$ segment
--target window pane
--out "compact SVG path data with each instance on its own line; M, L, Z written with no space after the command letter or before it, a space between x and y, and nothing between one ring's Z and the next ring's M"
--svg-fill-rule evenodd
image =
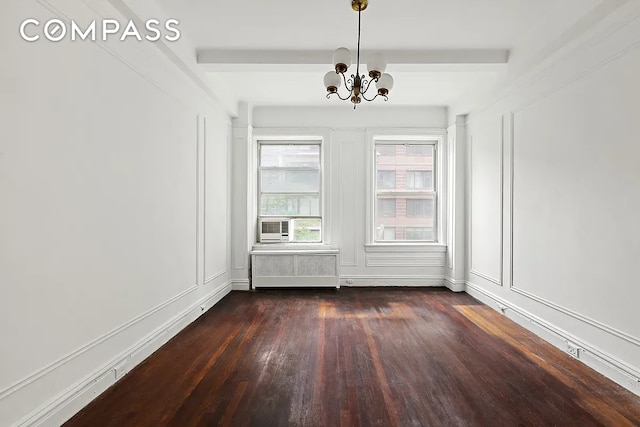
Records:
M396 229L391 227L385 227L383 231L383 240L387 241L391 241L396 240Z
M321 218L315 219L292 219L292 226L294 234L293 237L293 241L298 242L317 242L321 241Z
M396 152L396 146L394 145L376 145L376 154L379 156L395 156Z
M432 171L407 171L406 181L407 189L424 189L433 190L433 175Z
M420 227L420 228L411 227L407 227L405 231L405 236L406 240L420 241L424 241L435 240L435 236L433 228Z
M376 145L376 159L377 187L380 190L407 189L422 189L433 190L434 162L434 147L431 145L410 145L400 144L390 145Z
M433 216L433 199L406 199L406 214L407 218L427 218Z
M272 145L262 144L260 152L260 167L303 167L320 168L320 145L301 145L297 144L287 145Z
M433 146L431 145L408 145L407 148L407 155L416 156L432 156L433 154Z
M271 193L276 192L286 193L305 192L320 192L320 171L280 170L265 170L261 172L261 181L262 191Z
M378 189L396 189L396 172L393 170L379 170L377 173L377 185Z
M394 196L386 194L377 198L376 221L376 240L415 241L435 241L435 236L434 199L429 196L414 196L400 195ZM385 209L387 213L391 210L385 206L393 206L394 210L394 214L388 216L384 215ZM385 232L389 229L393 229L393 239L390 232Z
M262 194L261 199L260 215L271 216L320 216L320 198L318 194L308 195L272 194Z
M390 218L396 216L396 200L393 198L378 198L378 217L385 218Z

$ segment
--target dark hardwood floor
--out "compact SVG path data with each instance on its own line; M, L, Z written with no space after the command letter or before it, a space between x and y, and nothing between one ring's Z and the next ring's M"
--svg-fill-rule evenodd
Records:
M467 295L428 289L347 289L336 291L281 291L233 292L67 423L68 427L83 426L407 426L640 426L640 399Z

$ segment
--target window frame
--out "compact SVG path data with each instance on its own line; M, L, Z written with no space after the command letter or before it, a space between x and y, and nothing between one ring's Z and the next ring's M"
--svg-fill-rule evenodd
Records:
M445 139L447 134L446 129L408 128L401 129L386 129L367 131L367 138L367 196L366 226L367 238L365 246L366 251L374 247L386 247L393 251L394 247L399 250L403 247L428 247L445 245L446 219L444 210L446 206L446 158ZM434 240L413 241L403 240L387 241L378 239L376 234L377 178L376 145L432 145L434 150L433 191L427 191L434 196L433 216ZM408 189L407 193L416 194L416 189Z
M278 218L293 220L304 219L320 219L320 239L312 241L290 241L280 243L295 245L317 245L326 243L326 225L325 204L326 200L325 187L326 187L324 170L325 150L324 138L314 137L257 137L255 140L256 149L255 166L254 172L256 177L255 181L256 189L256 199L255 220L258 225L261 219ZM279 170L284 171L293 170L318 170L319 176L319 192L293 192L287 194L296 195L313 195L318 194L318 209L319 215L315 216L309 215L261 215L261 204L263 194L281 194L283 193L262 192L262 170ZM276 146L289 146L294 145L315 146L319 146L319 169L302 167L277 168L279 167L262 167L261 162L261 151L262 147L267 145ZM254 244L260 244L259 239L259 230L257 230ZM289 232L294 234L294 227L292 227Z

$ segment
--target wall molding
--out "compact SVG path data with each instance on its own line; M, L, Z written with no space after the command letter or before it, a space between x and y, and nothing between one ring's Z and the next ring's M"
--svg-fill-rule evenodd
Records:
M468 202L469 228L469 273L500 286L503 286L504 280L504 203L505 192L504 167L505 135L504 126L505 122L503 114L500 118L500 212L499 218L500 228L499 238L500 242L499 257L500 263L499 270L500 268L499 278L495 278L489 275L480 272L473 267L473 144L473 136L469 137L470 143L468 148L469 158L469 172L470 176L469 183L469 198Z
M457 159L457 123L447 129L447 168L448 180L447 185L448 189L446 194L447 198L448 217L447 228L447 241L448 253L447 268L451 271L455 271L455 259L457 251L456 234L456 221L453 219L456 218L456 205ZM450 130L452 127L456 130L453 137Z
M208 179L207 156L208 136L207 119L206 115L202 115L202 142L201 140L202 147L202 191L201 195L202 201L202 236L201 234L202 242L202 272L201 270L202 279L201 284L206 285L208 280L206 271L207 269L207 212L207 185Z
M222 276L228 273L229 273L229 269L225 269L207 278L204 282L205 286L206 285L212 282Z
M396 253L445 253L447 249L447 245L437 244L397 244L393 243L391 244L370 244L364 245L365 251L367 253L385 253L389 254Z
M351 234L351 244L352 260L345 260L345 254L350 251L344 250L344 245L341 245L340 258L339 262L341 267L357 267L359 263L358 239L359 235L355 229L351 229L349 233L344 233L345 220L344 222L345 215L340 212L342 231L342 236ZM360 179L360 157L357 142L341 142L339 148L339 174L341 178L344 171L354 168L346 168L344 164L346 156L343 151L348 147L353 147L355 150L355 169L356 177L355 188L359 188L358 183ZM340 197L339 209L343 209L346 200L345 193L346 185L339 185L339 199ZM357 218L359 217L359 204L353 200L355 208L351 213ZM334 132L330 134L331 142L333 142ZM332 179L335 174L331 174Z
M14 384L0 391L0 401L12 394L46 375L54 370L96 347L109 339L149 317L194 292L198 289L198 285L194 285L175 296L116 328L54 362L35 372Z
M513 224L514 224L515 174L515 117L516 111L511 111L511 130L510 153L510 204L509 208L510 232L510 275L511 279L509 289L514 292L585 323L624 340L637 346L640 346L640 338L619 330L601 322L555 303L547 299L534 294L518 287L515 282L514 269L514 242L515 234Z
M410 275L341 275L339 279L340 286L351 287L440 287L445 287L445 280L444 276Z
M247 279L240 279L238 280L232 280L231 284L233 292L234 291L249 291L250 289L250 281Z
M396 256L382 254L378 255L373 254L369 254L366 256L365 265L368 267L445 267L445 258L444 253L438 253L434 255L430 254L414 255L394 255Z
M205 311L202 307L211 308L231 291L231 282L226 282L211 293L200 299L159 327L122 353L103 366L95 372L84 378L56 397L18 422L18 426L28 426L40 424L55 416L62 423L75 414L75 410L70 413L65 411L66 407L78 399L85 401L85 405L95 398L92 386L101 381L111 373L114 373L110 386L122 377L117 372L118 368L130 361L136 363L129 366L130 370L144 360L152 353L161 347L171 338L183 330L187 325L176 329L184 319L188 319L189 324L201 316ZM132 360L135 355L145 355L139 360ZM187 318L191 314L195 317ZM169 332L171 336L165 336Z
M205 231L202 223L201 225L201 220L204 216L201 212L201 208L204 208L204 200L201 200L201 190L204 184L205 183L201 183L200 177L201 169L204 173L201 163L202 157L200 152L201 140L204 136L204 130L201 126L201 114L196 115L195 162L195 185L196 193L195 208L196 212L195 219L195 225L196 229L195 238L195 256L196 260L195 265L195 275L197 285L201 285L204 280L204 274L200 274L201 266L201 255L204 259L204 239L200 234Z
M466 281L464 280L458 280L448 277L446 278L445 279L445 287L446 287L453 292L465 292L466 290Z
M562 347L568 342L576 343L582 349L580 359L583 363L640 396L640 370L602 351L580 338L575 336L551 323L488 291L468 281L466 283L467 292L476 299L507 315L511 311L518 317L509 318L561 350L566 352L566 348ZM546 336L541 335L541 331L545 332ZM532 325L536 326L538 330L534 329ZM553 338L556 338L554 343Z

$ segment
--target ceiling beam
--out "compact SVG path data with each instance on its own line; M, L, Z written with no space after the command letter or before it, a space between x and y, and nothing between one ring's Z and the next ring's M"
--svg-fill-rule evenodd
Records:
M330 68L333 51L314 50L310 51L280 50L234 50L202 49L197 52L197 62L207 71L279 71L308 69L309 71ZM437 50L390 50L381 52L395 71L431 71L435 70L450 71L460 70L487 71L494 71L508 63L510 53L509 49L439 49ZM367 52L362 52L362 58L366 64Z

